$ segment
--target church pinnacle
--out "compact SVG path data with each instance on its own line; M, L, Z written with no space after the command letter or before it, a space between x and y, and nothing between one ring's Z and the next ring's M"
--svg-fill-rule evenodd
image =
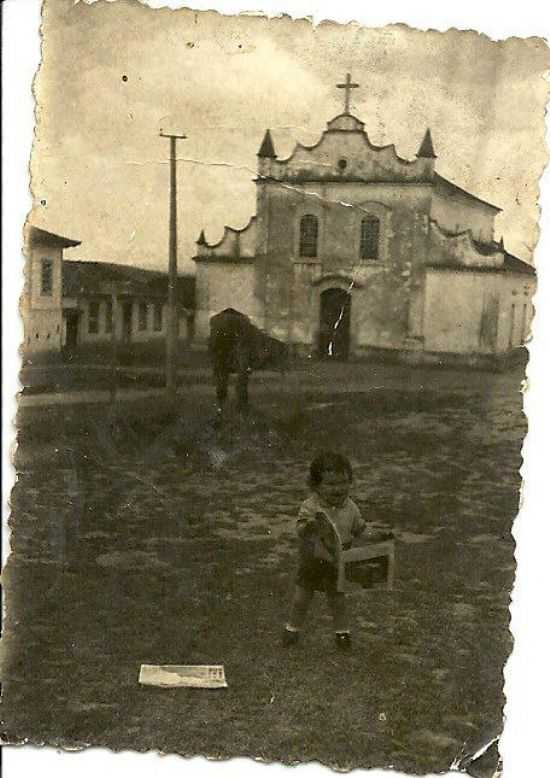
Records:
M263 158L271 158L275 159L276 155L271 135L269 128L265 134L260 148L257 154L258 157Z
M419 158L430 158L434 159L438 157L435 153L432 140L430 129L428 128L425 133L424 138L418 151L416 155L418 159Z

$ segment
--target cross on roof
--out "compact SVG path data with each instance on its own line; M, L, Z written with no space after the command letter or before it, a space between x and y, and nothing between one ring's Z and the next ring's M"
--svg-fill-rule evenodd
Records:
M349 113L350 103L350 90L354 88L358 88L360 84L352 83L350 74L347 73L345 83L337 84L337 88L344 89L345 91L345 96L344 113Z

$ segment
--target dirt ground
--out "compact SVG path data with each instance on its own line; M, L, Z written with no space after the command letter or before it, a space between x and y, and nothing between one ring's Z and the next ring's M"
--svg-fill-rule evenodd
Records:
M223 424L216 423L209 396L184 397L176 415L153 398L122 405L23 409L20 415L19 478L12 497L13 557L4 573L8 604L2 714L7 738L75 747L87 745L228 757L245 755L289 763L315 760L340 768L388 766L407 772L442 772L501 732L503 667L511 648L508 606L514 575L514 547L510 529L519 503L521 444L526 427L521 409L520 374L444 373L387 367L368 383L345 392L339 370L319 386L282 393L264 388L247 419L229 411ZM351 596L355 644L350 655L336 652L325 602L315 602L303 642L291 650L280 645L295 565L294 517L305 496L308 461L321 448L336 448L351 457L355 473L353 495L367 520L392 527L396 535L396 582L392 592L376 591ZM169 690L138 686L139 664L224 663L229 687L225 690Z

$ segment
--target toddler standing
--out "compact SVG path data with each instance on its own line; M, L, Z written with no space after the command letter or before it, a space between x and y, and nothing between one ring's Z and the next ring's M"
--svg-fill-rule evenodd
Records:
M364 532L366 525L355 502L349 497L352 481L352 467L348 459L340 454L328 451L317 456L310 465L309 484L312 494L300 507L297 523L297 531L300 541L299 564L290 615L283 634L283 643L288 646L298 641L309 607L316 591L325 592L332 615L337 647L345 650L351 648L351 637L344 593L337 591L337 570L334 551L323 537L322 527L323 517L317 514L324 514L336 526L342 542L343 549L350 548L353 539Z

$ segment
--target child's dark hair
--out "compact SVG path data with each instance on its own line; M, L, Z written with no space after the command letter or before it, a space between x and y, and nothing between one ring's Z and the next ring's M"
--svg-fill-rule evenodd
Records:
M316 456L310 464L309 483L310 488L314 489L320 485L326 472L331 472L345 475L352 481L352 467L348 458L336 452L330 451L325 451Z

